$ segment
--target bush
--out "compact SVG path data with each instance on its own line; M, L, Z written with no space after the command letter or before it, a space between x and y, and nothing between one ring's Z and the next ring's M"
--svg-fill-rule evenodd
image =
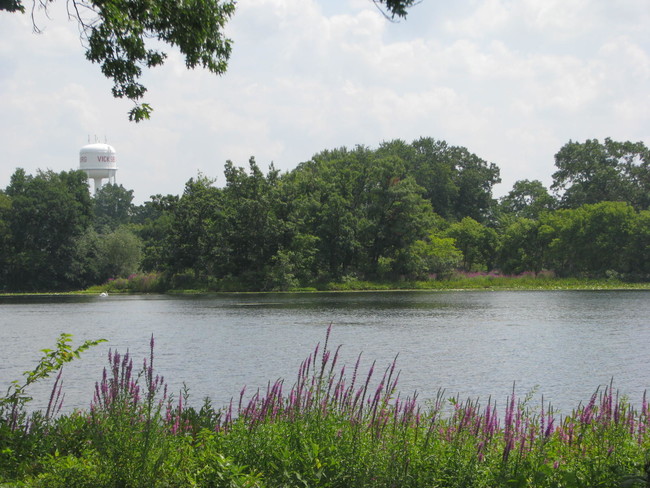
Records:
M96 289L112 293L123 293L127 292L136 293L149 293L164 292L166 287L161 274L157 273L149 273L147 274L132 274L125 278L111 278L103 285Z

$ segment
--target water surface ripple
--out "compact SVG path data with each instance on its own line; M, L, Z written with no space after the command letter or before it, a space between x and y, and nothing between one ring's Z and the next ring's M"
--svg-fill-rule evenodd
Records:
M208 395L216 406L224 405L246 385L248 393L281 377L292 385L299 364L323 338L328 325L333 324L331 346L342 344L342 359L350 369L361 351L365 372L375 358L379 367L386 367L399 353L400 390L404 396L417 390L423 403L443 387L448 396L496 398L502 405L515 382L518 396L536 390L535 401L542 395L565 413L586 400L598 386L611 382L636 404L650 383L649 355L650 335L650 291L466 291L462 292L412 292L204 295L200 296L14 297L0 298L0 387L5 388L24 371L33 367L40 348L51 347L61 332L73 333L76 341L106 337L108 342L86 353L82 360L65 367L66 409L88 407L95 381L100 378L108 349L129 350L139 366L147 353L150 335L155 335L157 368L176 392L185 381L196 404ZM47 401L47 384L35 389L35 404L41 406Z

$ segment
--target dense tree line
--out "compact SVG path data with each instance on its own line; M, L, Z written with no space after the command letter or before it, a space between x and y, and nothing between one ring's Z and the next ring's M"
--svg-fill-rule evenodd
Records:
M93 199L89 192L86 174L82 171L54 173L50 171L29 175L19 168L13 175L9 185L0 195L0 289L7 291L52 291L78 289L138 270L141 263L141 239L126 225L132 218L132 192L114 185L104 186Z
M493 186L500 181L498 168L465 149L426 137L409 143L398 140L382 143L376 150L361 146L323 151L289 172L281 173L271 166L265 174L252 157L246 169L226 162L222 188L204 174L188 180L182 195L156 195L139 207L132 204L133 192L117 185L105 185L91 198L83 171L41 172L32 177L19 168L0 197L0 289L15 291L57 290L81 288L138 271L161 273L168 287L202 286L217 290L251 289L268 290L355 279L374 280L444 279L456 270L475 271L499 270L507 274L550 270L559 275L650 279L650 154L642 143L589 140L583 143L568 142L557 154L551 194L540 181L518 180L508 194L497 201L492 194Z

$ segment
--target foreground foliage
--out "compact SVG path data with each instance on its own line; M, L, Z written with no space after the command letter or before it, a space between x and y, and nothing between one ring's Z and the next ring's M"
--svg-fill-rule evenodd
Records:
M543 403L536 409L512 393L503 406L490 399L486 402L444 398L443 392L425 408L417 402L417 395L403 396L396 391L399 376L395 361L378 374L374 363L366 375L359 371L360 356L349 376L337 363L339 349L328 350L329 329L326 338L301 365L292 387L279 380L246 399L245 389L226 408L214 409L207 399L200 408L189 406L187 389L176 398L169 394L164 379L154 372L154 339L141 370L135 373L129 353L108 352L109 365L99 380L89 409L55 417L48 412L26 413L24 401L19 416L5 406L15 404L10 390L0 409L0 486L61 487L269 487L283 486L372 487L584 487L649 486L647 457L650 441L647 431L650 409L644 396L639 411L609 385L567 416L556 416L551 406ZM72 351L68 336L62 336L55 351L48 351L34 371L55 372L70 356L96 343L89 342Z

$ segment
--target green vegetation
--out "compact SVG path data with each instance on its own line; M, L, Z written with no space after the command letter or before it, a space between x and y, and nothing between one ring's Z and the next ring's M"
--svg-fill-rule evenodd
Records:
M409 144L399 140L384 142L376 149L361 147L323 151L284 175L271 166L265 175L252 157L246 170L226 161L224 187L217 187L212 179L202 175L187 181L182 196L156 195L138 207L133 205L133 192L120 186L106 185L91 198L82 172L39 172L35 177L18 168L0 198L0 292L66 291L99 286L108 291L263 291L349 289L507 287L622 286L650 282L650 153L642 143L588 140L584 143L569 142L557 153L552 196L539 181L520 180L499 202L492 197L493 186L500 181L498 168L465 149L424 137Z
M610 289L614 290L629 289L650 289L650 283L625 282L618 279L558 278L549 273L545 273L535 276L528 273L517 276L507 276L491 273L454 273L449 279L440 280L390 282L385 283L369 282L354 280L326 284L321 291L402 290L593 290Z
M517 399L514 392L503 402L445 398L444 392L425 407L417 403L417 395L403 396L397 390L399 373L394 362L379 372L374 364L365 375L359 369L359 359L350 373L337 364L339 349L328 349L329 329L324 343L302 363L292 386L280 380L248 396L244 390L224 408L215 409L206 398L201 407L190 406L187 387L176 397L168 393L165 382L154 370L154 339L141 371L137 372L128 353L108 352L108 365L96 386L90 409L56 416L61 383L56 383L48 411L27 413L25 388L38 379L60 371L61 365L98 342L88 342L73 351L68 336L62 336L55 351L47 350L34 370L25 373L27 380L23 387L14 383L5 397L0 398L0 486L79 488L234 487L407 487L474 488L520 487L553 488L649 486L650 472L648 467L650 407L644 397L637 409L609 384L569 414L558 416L550 404L531 405L529 398Z
M494 273L467 273L455 272L446 279L418 281L364 281L351 277L344 277L342 281L321 283L316 286L295 286L275 293L289 292L294 293L357 291L386 291L407 290L416 291L501 290L650 290L650 282L638 282L622 281L615 277L599 279L570 277L566 278L556 277L551 273L543 272L538 275L527 273L511 276ZM144 294L148 293L189 294L222 293L238 292L243 289L236 283L215 283L209 288L203 283L186 282L186 286L170 289L160 273L133 274L125 278L109 279L105 284L92 286L82 291L47 293L0 293L0 296L39 295L89 295L105 293L116 294Z

